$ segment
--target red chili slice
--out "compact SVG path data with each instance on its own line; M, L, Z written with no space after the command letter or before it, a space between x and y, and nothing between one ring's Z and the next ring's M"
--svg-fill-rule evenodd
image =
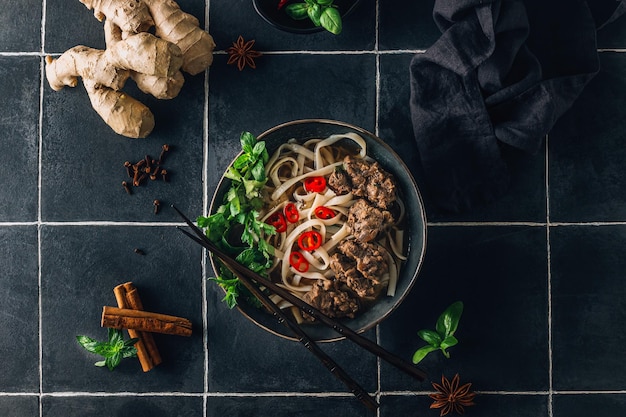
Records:
M287 203L285 206L284 210L285 218L291 223L296 223L299 219L300 218L298 210L295 204L293 203Z
M278 10L279 10L286 4L288 0L279 0L278 5Z
M306 191L311 192L322 192L326 187L326 179L322 176L316 176L312 177L308 177L304 179L304 187Z
M285 217L282 213L277 211L268 218L266 222L271 225L275 227L276 231L276 232L281 233L286 231L287 229L287 223L285 219Z
M309 262L304 258L303 254L297 251L292 251L289 258L290 265L294 268L299 272L302 273L306 272L309 268Z
M298 245L302 250L307 251L312 251L317 249L321 246L323 238L321 234L314 230L310 230L312 231L307 231L301 234L298 239Z
M323 206L319 206L315 208L314 213L317 218L326 220L334 218L336 215L335 211L327 207Z

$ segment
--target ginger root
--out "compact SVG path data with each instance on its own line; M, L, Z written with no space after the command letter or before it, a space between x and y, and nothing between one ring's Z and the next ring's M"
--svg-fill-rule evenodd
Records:
M184 83L184 76L180 71L176 71L172 74L163 76L155 75L134 71L130 71L130 76L142 92L152 95L158 99L170 99L176 97L179 93ZM122 40L122 32L120 28L109 21L105 21L104 27L105 35L105 40L107 48L112 47Z
M57 59L46 56L46 76L51 87L57 91L66 86L73 87L77 85L77 77L81 77L93 108L110 127L118 134L133 138L146 137L152 130L155 124L154 116L146 106L137 100L119 91L130 76L130 71L111 64L111 55L104 51L82 46L77 46L67 51Z
M121 91L129 77L143 93L150 94L159 99L171 99L177 96L185 82L181 71L194 75L202 72L212 64L215 45L212 37L200 27L197 19L181 10L177 3L171 0L80 0L100 22L104 20L106 50L99 50L80 45L68 50L57 59L46 57L46 76L51 88L57 92L66 86L75 87L80 76L94 109L117 134L133 138L143 138L150 134L155 125L154 116L145 105ZM153 26L155 35L148 32Z
M155 120L153 115L147 106L135 99L122 92L106 88L98 88L87 86L86 87L92 106L107 124L117 133L124 136L132 138L144 138L152 131L155 125Z
M94 15L98 21L102 21L106 18L116 25L120 27L123 32L128 33L138 33L147 31L155 24L146 5L140 0L78 0L90 10L94 10Z
M177 45L181 50L183 54L183 59L182 70L192 75L195 75L203 71L212 64L213 58L212 50L216 47L212 37L206 31L199 29L199 21L193 16L182 11L178 5L172 0L144 0L154 20L156 28L156 36L169 41Z
M144 31L127 37L103 51L83 46L74 47L64 53L57 60L46 56L46 76L51 87L56 91L66 86L74 87L77 83L77 76L81 77L93 108L116 133L133 138L146 137L152 130L155 124L153 115L148 108L137 100L119 91L133 71L156 77L168 77L177 73L182 63L182 54L177 46Z
M182 71L195 75L205 70L212 63L215 44L210 34L199 28L199 20L191 15L182 11L176 2L172 0L79 0L87 7L94 10L94 14L100 21L104 17L120 27L124 39L128 33L133 33L133 27L142 27L144 32L146 25L155 26L155 35L177 45L183 53L183 60ZM143 11L145 7L149 11L148 17ZM129 4L136 4L132 8Z

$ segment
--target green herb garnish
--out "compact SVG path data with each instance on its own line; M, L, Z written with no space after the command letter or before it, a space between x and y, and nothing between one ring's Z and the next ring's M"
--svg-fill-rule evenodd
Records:
M436 324L436 331L424 329L417 332L419 337L429 344L422 347L415 352L412 359L413 363L417 364L429 353L440 349L446 358L451 357L447 349L459 343L454 334L457 329L463 310L463 304L460 300L450 305L439 317Z
M288 4L285 8L286 13L293 19L298 20L310 19L316 27L322 27L326 30L336 35L340 34L342 30L342 19L337 7L333 4L334 0L306 0L303 2Z
M121 330L110 328L108 330L108 341L101 342L86 336L76 336L78 343L89 352L103 356L105 360L96 362L95 365L101 367L107 366L111 371L120 364L121 360L125 358L136 357L137 353L137 349L133 345L140 339L134 338L125 341Z
M263 189L267 181L265 166L269 157L264 141L258 141L250 132L243 132L240 138L242 152L224 174L232 183L224 196L223 204L219 206L215 213L207 217L201 216L197 218L197 226L204 229L207 237L221 249L232 256L239 262L250 269L263 275L271 265L274 248L262 238L275 233L275 227L259 220L259 211L263 205ZM210 278L224 289L226 293L224 300L230 308L236 307L238 297L243 296L254 305L260 305L259 301L244 287L228 268L220 265L219 276Z

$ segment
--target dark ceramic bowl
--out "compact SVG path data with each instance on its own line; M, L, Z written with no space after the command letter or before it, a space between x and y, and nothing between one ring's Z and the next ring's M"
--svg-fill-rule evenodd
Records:
M374 158L381 166L395 177L399 191L406 206L405 235L408 239L408 259L401 265L395 296L389 297L384 294L368 309L353 319L347 319L342 322L357 332L363 332L375 326L388 316L400 304L411 289L416 280L424 258L426 243L426 221L423 203L419 190L409 170L402 160L389 146L376 136L358 127L337 121L318 119L298 120L276 126L259 135L256 139L265 141L270 155L281 144L292 138L296 139L300 142L314 137L323 138L331 135L352 132L362 136L366 142L368 155ZM238 308L245 316L264 329L282 337L295 340L291 332L264 309L255 308L241 302ZM333 330L320 323L316 324L305 324L304 329L314 341L332 341L344 339ZM230 180L222 176L209 208L211 214L222 204L225 193L230 188ZM211 257L212 268L217 271L214 261Z
M312 23L310 19L299 20L295 20L286 14L284 7L279 10L278 7L279 0L253 0L254 7L257 12L266 22L275 27L286 32L303 34L319 32L325 30L321 27L317 27ZM349 15L361 0L335 0L333 4L336 5L343 19ZM299 2L305 0L291 0L287 3Z

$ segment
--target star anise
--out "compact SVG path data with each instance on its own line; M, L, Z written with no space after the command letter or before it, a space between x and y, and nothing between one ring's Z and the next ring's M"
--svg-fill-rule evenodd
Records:
M429 408L437 409L441 409L440 416L444 416L453 411L459 414L464 414L464 407L474 405L473 400L476 394L470 391L471 383L467 383L459 387L459 382L460 378L458 372L450 382L443 374L441 384L432 383L432 386L439 392L429 395L434 401Z
M237 66L240 71L247 65L252 68L256 68L256 64L254 60L262 55L261 53L252 49L252 48L256 40L245 41L241 35L240 35L234 44L225 51L230 55L227 64L232 64L237 63Z

